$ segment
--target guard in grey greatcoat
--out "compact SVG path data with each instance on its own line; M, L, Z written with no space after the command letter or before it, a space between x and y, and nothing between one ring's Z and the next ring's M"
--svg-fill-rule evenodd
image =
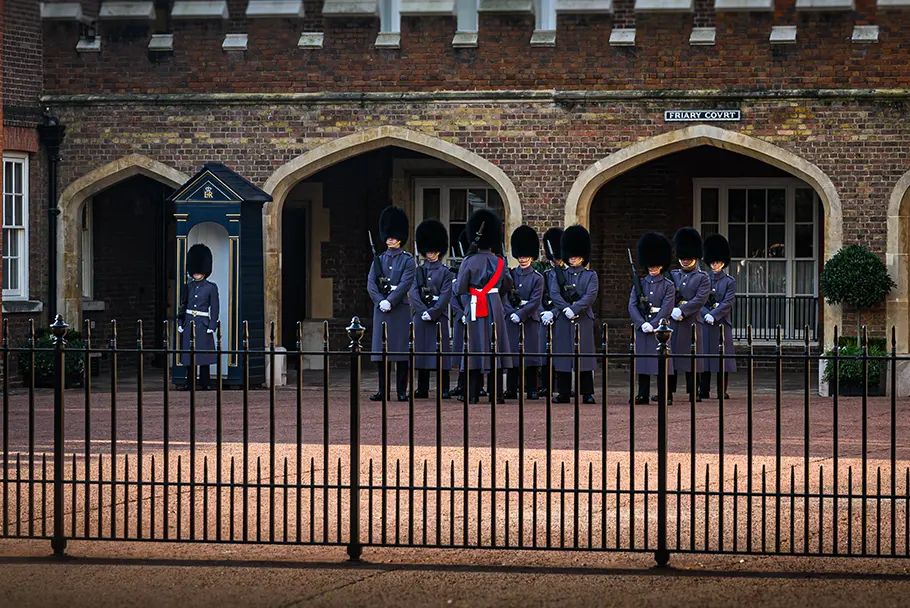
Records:
M544 288L544 277L530 265L539 256L540 242L536 231L528 225L518 226L511 236L511 254L519 260L519 266L511 270L513 287L505 303L505 312L509 341L513 354L518 353L521 329L524 326L524 353L533 353L524 357L525 375L525 389L528 399L538 399L538 388L537 373L543 357L533 354L542 352L539 342L540 330L540 310ZM518 358L516 354L513 358L514 366L507 371L507 389L503 396L507 399L518 397L520 374Z
M492 327L495 322L498 337L497 348L501 355L498 359L499 369L511 368L510 346L507 338L502 296L507 295L512 286L511 276L503 258L495 253L499 248L502 231L501 220L492 209L476 210L467 222L466 233L473 236L471 248L476 247L476 252L469 252L460 267L453 293L464 298L470 352L484 354L470 357L468 364L469 403L478 403L483 374L491 371L491 360L490 351ZM501 403L502 386L498 386L499 395L490 395Z
M217 285L207 280L212 272L213 261L211 250L203 244L194 244L187 253L186 271L191 280L185 285L177 318L182 352L180 359L182 365L190 366L190 354L191 324L195 323L195 347L197 351L215 351L215 333L218 325L220 306L219 295ZM210 365L217 363L217 355L213 353L196 353L195 362L198 372L198 385L201 390L208 390L210 386ZM197 369L187 369L187 383L177 389L188 390L190 374L197 374Z
M673 282L662 273L671 263L672 252L670 242L664 235L657 233L646 233L639 239L637 248L638 264L648 270L648 274L639 280L643 301L638 300L638 287L634 284L630 295L628 310L636 329L635 342L636 354L655 355L651 357L637 357L635 363L638 376L638 391L635 400L635 404L644 404L649 401L650 389L650 376L658 374L658 362L656 357L658 350L658 341L654 333L661 319L669 320L675 302L675 287ZM673 359L667 358L668 374L673 374ZM672 394L667 399L672 404Z
M556 311L549 292L549 284L550 278L556 266L563 267L563 262L561 254L561 241L564 230L558 227L552 227L545 232L543 239L543 249L550 266L543 274L545 287L540 308L541 321L539 333L539 344L541 353L545 353L548 333L552 331ZM550 385L549 370L547 364L546 357L542 355L539 375L541 391L551 390Z
M579 327L579 350L582 355L595 353L593 304L599 292L599 280L596 272L587 268L591 253L591 234L581 225L567 227L561 238L561 255L569 262L566 268L555 267L550 274L548 288L554 307L555 322L553 353L574 354L575 326ZM573 357L559 357L554 360L554 368L556 372L557 393L553 403L569 403L574 367ZM575 388L582 395L584 403L594 403L594 372L598 362L594 356L581 356L580 361L580 386ZM565 283L561 283L564 275Z
M440 259L448 249L448 231L442 223L435 219L429 219L422 222L415 231L415 244L419 254L426 259L415 271L415 278L410 291L410 299L415 330L415 352L435 353L437 349L438 326L442 329L441 347L443 353L450 353L449 307L452 291L452 275L449 268ZM437 370L436 355L416 355L417 383L414 398L427 398L429 394L429 381L431 370ZM442 370L439 388L443 398L449 398L449 375L450 357L446 356L441 360Z
M723 235L715 234L704 240L704 259L711 269L711 290L707 304L700 310L703 319L702 334L705 353L715 355L720 353L720 342L722 334L724 347L723 372L721 374L721 362L719 358L707 358L699 387L699 396L704 399L710 398L711 372L717 373L718 393L723 386L724 398L729 398L727 391L729 372L736 372L736 363L732 327L732 312L736 291L736 280L724 271L731 259L729 243Z
M388 361L395 363L397 396L399 401L407 401L409 333L411 314L408 296L415 274L415 259L401 248L408 239L409 225L407 215L400 207L387 207L380 216L380 233L388 248L380 255L375 257L368 276L367 289L373 302L372 354L371 360L377 363L379 374L379 391L369 397L375 402L383 399L383 391L387 391L388 378L383 374L382 354L382 322L387 323L388 353Z
M686 392L695 391L693 371L703 372L705 363L704 358L700 357L696 358L696 369L692 370L691 347L694 323L696 342L696 354L704 353L704 344L702 340L701 328L704 321L701 309L707 301L710 289L710 277L697 266L703 254L703 245L701 237L697 230L690 227L678 229L674 237L674 247L681 269L672 270L671 277L676 288L676 303L671 315L671 327L674 331L671 338L675 372L669 383L671 393L675 392L677 387L677 373L683 371L686 375Z
M452 336L452 354L450 368L459 370L455 388L450 391L451 395L457 397L463 395L465 372L460 369L463 362L464 339L466 323L465 313L464 296L458 296L453 292L450 300L451 308ZM458 236L457 255L463 259L466 255L470 245L466 232L463 230ZM451 281L454 286L460 263L449 268L453 275ZM453 245L453 254L456 249Z

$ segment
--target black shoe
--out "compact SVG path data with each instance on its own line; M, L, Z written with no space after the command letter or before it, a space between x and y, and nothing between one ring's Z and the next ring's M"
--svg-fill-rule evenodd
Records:
M730 397L728 393L726 392L724 392L724 399L726 400L730 399Z
M369 397L370 401L372 401L377 402L382 401L382 396L379 392L372 394Z
M583 395L583 403L586 404L594 404L597 402L596 401L593 395L589 394L585 395Z
M670 395L667 400L667 405L672 405L673 403L673 399L672 395Z
M700 392L698 393L697 394L697 401L708 400L710 400L710 393Z
M696 394L695 400L698 404L699 403L703 401L701 394Z
M498 404L505 404L506 402L505 396L503 395L501 395L497 397L496 402Z
M634 403L638 405L645 404L647 404L649 401L648 397L644 395L636 395L635 400L634 398Z
M189 387L185 384L181 385L176 385L174 389L174 390L183 392L184 391L190 391Z
M479 397L484 397L488 396L488 395L487 391L483 388L482 387L479 391Z
M527 394L527 399L530 400L538 400L539 396L537 391L532 391Z
M657 402L658 400L658 399L657 395L655 395L650 398L652 402Z
M443 399L450 399L452 395L451 394L449 391L443 391L441 397Z
M448 394L453 397L460 397L463 393L463 387L457 386L455 388L451 390Z
M427 399L429 396L428 391L416 391L414 394L414 398L417 399Z
M507 399L517 399L518 395L517 391L511 390L507 390L502 394L502 398Z
M408 401L408 395L405 393L399 393L397 396L397 400L400 402L404 402Z
M472 404L477 404L479 403L479 399L477 398L470 398L468 402L470 406Z
M559 394L558 394L552 399L552 403L566 403L564 404L570 403L570 397Z

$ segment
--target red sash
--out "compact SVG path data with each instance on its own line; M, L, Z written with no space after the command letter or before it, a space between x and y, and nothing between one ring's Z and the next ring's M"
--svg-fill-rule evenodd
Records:
M497 284L501 276L504 265L504 260L500 257L497 262L497 267L490 281L482 289L469 288L469 292L476 303L476 309L475 318L480 318L487 317L489 313L488 306L487 295Z

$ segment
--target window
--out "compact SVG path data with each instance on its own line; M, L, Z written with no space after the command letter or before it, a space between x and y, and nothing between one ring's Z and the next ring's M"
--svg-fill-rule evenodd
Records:
M380 0L380 33L396 33L400 32L400 0Z
M465 228L468 217L478 208L490 207L504 220L504 208L501 197L497 191L482 181L469 179L418 179L416 185L415 225L426 219L432 218L439 219L449 230L450 247L454 247L454 259L461 259L462 253L458 247L458 237ZM448 254L453 257L451 249Z
M3 297L13 299L28 299L28 241L27 237L28 217L28 159L26 155L7 154L3 159L3 282Z
M456 0L457 16L457 32L478 32L478 8L479 0Z
M787 338L801 339L805 324L813 331L817 321L818 269L818 196L805 182L793 179L722 179L718 180L695 180L695 225L700 226L703 237L719 232L727 237L730 243L732 261L728 272L737 279L737 307L734 313L734 325L739 329L751 324L758 334L772 339L776 325L781 324Z
M535 30L542 31L556 31L556 15L555 4L556 0L534 0L535 24Z
M82 294L84 299L91 300L93 296L93 210L92 199L88 199L83 206L81 221L82 226L81 239L82 265Z

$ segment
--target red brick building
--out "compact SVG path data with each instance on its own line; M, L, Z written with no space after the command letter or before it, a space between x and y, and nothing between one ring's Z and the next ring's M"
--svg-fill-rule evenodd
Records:
M339 328L354 315L370 316L364 282L370 260L366 236L387 204L403 206L415 224L427 216L441 217L456 234L473 204L499 205L510 230L524 222L538 229L578 222L590 226L595 244L593 266L601 275L600 318L614 328L610 339L623 340L629 287L627 252L646 229L672 233L683 224L725 233L733 245L739 292L738 324L752 323L766 336L780 322L788 339L803 340L805 324L818 345L830 344L834 324L851 325L852 318L818 300L819 268L842 244L861 243L883 256L899 286L887 303L864 319L879 334L894 323L902 352L910 339L907 298L910 167L910 0L142 0L58 1L42 2L40 19L13 29L11 19L28 13L25 0L6 0L7 36L4 42L4 122L8 128L34 128L10 111L40 99L66 127L59 167L57 237L50 247L44 220L28 223L27 293L4 288L4 309L11 318L48 308L48 251L56 251L56 308L70 321L119 319L128 337L138 318L155 325L174 315L174 214L165 199L206 161L222 161L274 197L264 208L265 318L278 324L281 344L293 348L295 322L304 321L306 347L320 346L323 318ZM29 150L29 218L46 219L47 157ZM27 54L27 68L10 65Z

